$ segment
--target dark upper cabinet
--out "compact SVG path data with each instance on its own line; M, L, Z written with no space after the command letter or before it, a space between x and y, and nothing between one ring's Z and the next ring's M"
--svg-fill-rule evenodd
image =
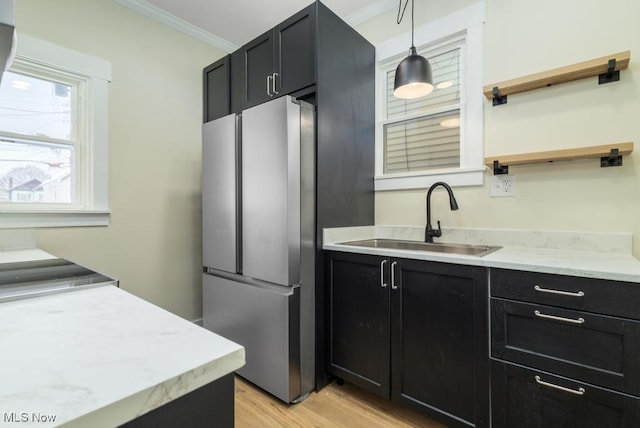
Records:
M232 70L232 80L240 79L242 83L241 102L241 108L247 108L267 101L273 97L274 47L273 31L269 31L240 48L240 54L241 60L240 64L241 70Z
M314 84L316 80L315 69L316 50L315 45L315 5L311 5L289 18L274 29L274 44L275 72L274 81L276 96L290 93Z
M230 73L227 79L227 100L230 112L238 113L242 110L316 84L316 4L314 3L289 18L277 26L246 44L231 54L227 61L227 69ZM209 93L205 91L205 103L222 103L222 100L206 101L212 96L216 97L218 93Z
M328 254L327 269L329 351L328 360L330 372L361 387L421 412L452 426L489 426L489 376L487 312L487 289L486 270L482 268L358 254L332 252Z
M207 122L226 115L230 113L230 56L227 55L204 69L203 88L204 92L203 121Z

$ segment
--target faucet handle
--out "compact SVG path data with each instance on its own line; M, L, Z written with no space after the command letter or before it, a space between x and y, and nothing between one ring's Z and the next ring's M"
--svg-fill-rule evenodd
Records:
M429 222L427 225L425 229L425 242L433 242L432 238L435 237L439 237L443 234L442 233L440 225L440 221L437 221L437 229L433 228L431 224Z

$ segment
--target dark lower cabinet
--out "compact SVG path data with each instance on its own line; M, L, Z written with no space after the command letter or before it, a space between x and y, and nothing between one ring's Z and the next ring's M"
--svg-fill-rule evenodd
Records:
M426 414L450 426L489 426L489 385L487 301L487 277L485 268L356 254L332 252L328 254L327 271L329 298L329 371L339 377L401 404Z
M640 289L636 284L587 278L500 269L490 269L491 293L491 402L493 427L640 427L640 314L637 309L640 298Z
M120 428L179 428L183 427L198 428L207 428L211 427L222 428L234 428L234 372L184 395L130 421L120 426Z
M529 428L567 428L571 427L590 428L628 428L640 426L640 399L635 397L528 368L500 361L494 360L491 367L492 375L492 394L491 399L493 428L510 428L514 427Z
M363 388L386 398L390 398L390 309L389 302L390 296L388 286L381 279L381 266L388 265L388 260L364 255L343 253L334 255L329 261L330 275L330 331L331 343L329 349L331 370L335 375L349 380Z
M640 321L633 320L549 306L495 298L491 298L492 337L491 344L493 357L565 376L585 382L640 396Z
M468 266L400 259L390 261L395 271L391 302L392 346L392 399L417 410L421 410L451 426L472 426L487 421L488 390L486 369L483 373L476 373L488 361L487 342L486 304L487 296L485 269ZM476 406L476 399L483 402Z

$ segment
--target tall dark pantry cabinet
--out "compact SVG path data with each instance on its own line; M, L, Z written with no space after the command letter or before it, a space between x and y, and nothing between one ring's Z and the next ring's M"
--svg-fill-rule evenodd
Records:
M293 342L303 360L311 361L311 374L303 367L300 371L301 394L320 388L328 382L325 367L325 320L324 259L322 251L322 228L368 225L374 224L374 182L375 66L375 51L372 45L320 2L316 1L268 31L204 69L204 123L257 106L286 95L315 106L315 188L312 194L300 195L302 200L313 200L315 230L312 247L316 249L310 284L302 284L298 305L300 325L290 331L300 339ZM206 328L208 319L205 289L204 319Z

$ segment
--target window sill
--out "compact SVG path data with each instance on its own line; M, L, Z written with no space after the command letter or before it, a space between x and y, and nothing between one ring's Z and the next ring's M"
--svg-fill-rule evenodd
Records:
M108 211L51 211L47 212L43 211L0 211L0 229L5 228L13 228L70 227L108 226L110 214Z
M424 189L428 188L433 184L439 181L444 181L453 187L460 186L481 186L483 183L483 179L485 168L470 168L468 169L458 169L454 171L446 172L442 171L429 174L402 176L375 176L374 181L375 191L405 190L414 189Z

